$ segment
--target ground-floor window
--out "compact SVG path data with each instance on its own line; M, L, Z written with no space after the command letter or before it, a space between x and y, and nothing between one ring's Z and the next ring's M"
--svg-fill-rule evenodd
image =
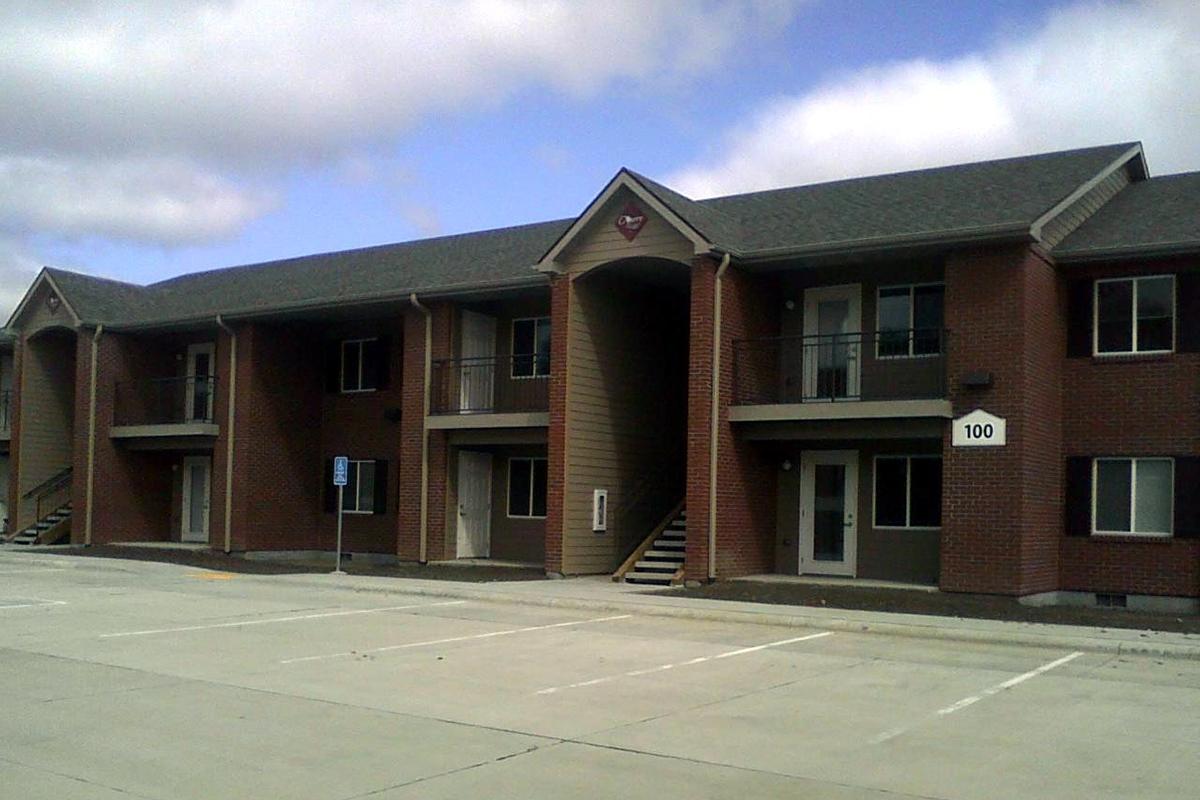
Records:
M386 514L388 503L388 462L384 460L351 458L348 465L347 483L342 494L342 510L349 514ZM326 459L324 484L325 500L325 512L334 513L337 509L337 487L333 485L333 458Z
M1093 532L1099 534L1172 536L1174 509L1174 463L1170 458L1098 458L1093 460Z
M876 456L874 463L874 528L939 528L941 524L942 474L942 457L932 456Z
M548 461L544 458L510 458L508 464L508 516L518 518L542 518L546 517Z

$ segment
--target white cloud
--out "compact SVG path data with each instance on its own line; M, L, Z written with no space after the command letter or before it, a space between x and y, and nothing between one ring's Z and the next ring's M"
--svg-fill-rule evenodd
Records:
M0 224L15 232L55 231L55 235L69 237L96 235L121 239L147 239L172 245L226 238L238 232L248 221L272 208L276 200L270 192L238 186L225 178L178 159L104 159L9 157L0 158Z
M40 266L34 256L16 239L0 234L0 326L9 318L39 270Z
M1200 5L1189 2L1147 2L1136 4L1079 4L1053 13L1024 40L1002 42L983 53L944 62L913 60L844 75L802 95L777 99L765 107L746 127L731 132L720 154L676 173L667 182L690 196L700 197L1065 148L1129 140L1143 140L1151 167L1156 174L1200 169L1200 138L1195 135L1200 103Z

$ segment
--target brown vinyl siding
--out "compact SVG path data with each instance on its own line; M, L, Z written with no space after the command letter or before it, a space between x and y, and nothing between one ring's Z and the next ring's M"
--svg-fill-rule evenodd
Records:
M23 495L72 464L75 427L76 381L76 335L53 330L24 343L20 393L25 411L20 427L18 506L13 528L23 527L36 521L36 498Z

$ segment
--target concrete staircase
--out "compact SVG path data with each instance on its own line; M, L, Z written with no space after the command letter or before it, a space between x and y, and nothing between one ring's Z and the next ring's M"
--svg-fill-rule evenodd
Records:
M649 547L637 558L632 568L624 573L624 582L632 584L670 586L679 582L682 578L685 558L686 536L686 510L681 509L657 536Z
M17 533L9 540L10 544L28 546L53 543L62 537L69 529L72 512L71 504L67 503L36 523Z

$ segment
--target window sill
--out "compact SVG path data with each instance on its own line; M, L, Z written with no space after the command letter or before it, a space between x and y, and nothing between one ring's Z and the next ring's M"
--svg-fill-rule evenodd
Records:
M1177 540L1173 534L1140 534L1118 533L1092 532L1087 538L1095 541L1102 542L1142 544L1167 544Z
M1136 353L1094 353L1091 357L1092 364L1120 364L1169 361L1177 354L1173 351L1158 351L1160 352Z
M337 394L345 396L350 396L368 394L372 394L377 392L380 390L373 388L367 389L341 389Z

